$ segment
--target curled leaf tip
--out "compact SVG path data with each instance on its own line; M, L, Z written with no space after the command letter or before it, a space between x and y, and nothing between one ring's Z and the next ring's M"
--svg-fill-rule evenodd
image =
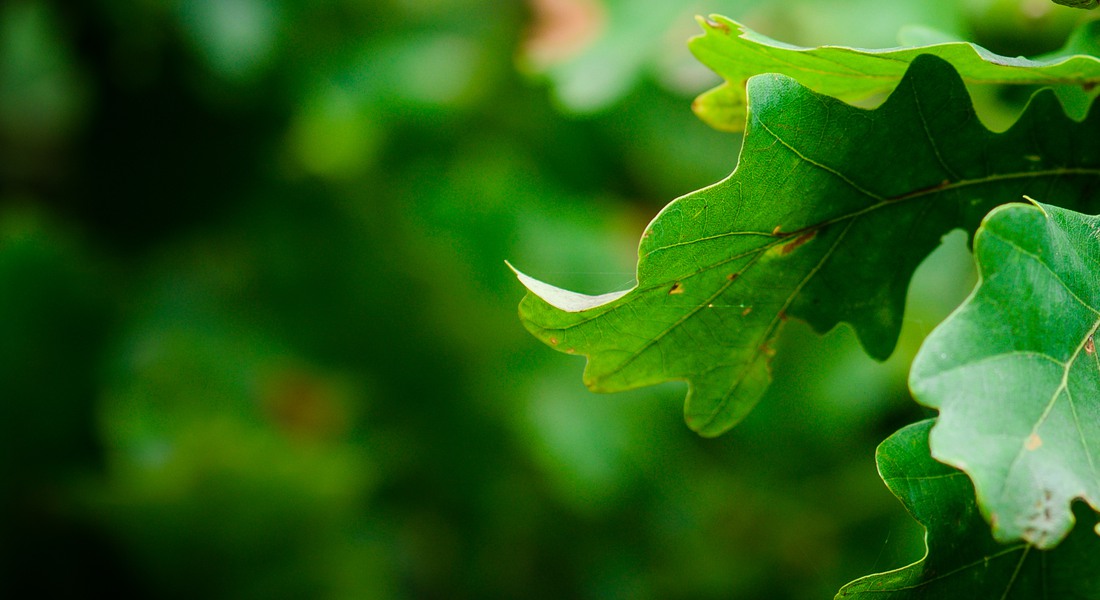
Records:
M707 28L721 31L728 34L731 30L729 25L725 22L717 18L713 15L709 16L702 16L698 17L701 23Z
M1034 199L1027 195L1023 195L1024 199L1033 206L1037 208L1042 212L1044 216L1049 216L1043 205Z
M562 289L529 276L522 272L506 261L507 265L514 273L519 281L526 287L528 291L555 308L568 313L574 313L581 312L607 304L629 293L629 289L593 296Z

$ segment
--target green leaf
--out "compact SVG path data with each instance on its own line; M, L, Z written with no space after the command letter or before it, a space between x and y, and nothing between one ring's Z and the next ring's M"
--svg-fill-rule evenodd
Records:
M967 472L975 482L980 503L992 523L994 536L1003 541L1023 539L1045 549L1056 545L1074 525L1070 501L1079 497L1100 509L1100 361L1094 336L1100 326L1100 237L1100 220L1051 206L1014 204L998 208L987 217L975 236L975 251L981 280L972 296L927 338L913 364L910 385L919 402L940 410L940 420L931 437L934 456Z
M831 46L812 48L798 47L773 40L727 18L716 15L699 21L705 33L691 40L690 48L698 59L725 79L723 84L699 96L692 106L700 118L715 128L728 131L741 131L745 126L746 82L752 76L763 73L780 73L793 77L814 91L850 102L890 93L901 79L908 66L918 55L931 54L951 62L968 84L1052 85L1067 99L1066 108L1074 118L1082 119L1090 102L1077 100L1083 94L1090 100L1100 94L1100 58L1087 55L1100 35L1100 20L1081 25L1062 50L1033 60L1000 56L971 43L949 42L918 47L871 50Z
M1054 0L1054 2L1058 4L1075 8L1090 9L1097 8L1100 4L1100 0Z
M899 333L908 281L919 262L956 226L973 230L992 207L1026 193L1055 195L1068 201L1091 193L1100 173L1100 115L1079 124L1067 118L1050 92L1040 93L1015 126L1003 134L990 133L976 119L963 85L950 65L933 56L918 57L894 94L878 110L862 110L816 93L781 75L758 76L749 81L750 117L739 165L728 179L672 202L653 220L642 237L635 288L598 297L564 291L521 274L529 292L519 308L524 324L535 336L561 351L589 356L583 380L594 391L616 391L678 379L690 383L685 415L690 427L708 437L728 430L750 411L769 384L768 362L774 337L788 314L807 320L817 331L827 331L841 321L851 323L868 353L881 361L891 354Z
M1028 600L1042 598L1095 598L1100 596L1100 539L1091 531L1096 517L1087 511L1081 511L1082 522L1058 549L1043 551L1024 543L1002 544L993 539L974 499L974 488L964 473L936 461L929 454L928 433L934 420L927 420L902 429L881 444L876 454L880 474L889 488L915 519L926 528L926 555L921 560L904 568L859 579L843 587L836 598L887 600L941 600L987 598Z

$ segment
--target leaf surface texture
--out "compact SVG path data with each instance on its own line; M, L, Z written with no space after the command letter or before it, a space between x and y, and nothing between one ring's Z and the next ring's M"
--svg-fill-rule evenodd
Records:
M926 529L926 556L919 561L903 568L862 578L845 586L836 597L857 600L943 600L984 598L1006 600L1093 598L1100 596L1100 540L1091 529L1097 518L1088 511L1080 511L1085 519L1062 545L1052 551L1044 551L1024 543L1001 544L992 537L975 501L973 486L964 473L931 458L927 436L934 421L929 420L905 427L882 443L877 452L878 471L891 491Z
M975 237L975 250L981 280L972 296L927 338L912 366L910 384L917 401L940 410L940 419L931 436L934 456L967 472L974 479L980 503L992 522L994 536L1004 541L1023 539L1046 549L1059 543L1074 525L1070 501L1079 497L1100 508L1100 333L1100 219L1051 206L1016 204L999 207L987 217Z

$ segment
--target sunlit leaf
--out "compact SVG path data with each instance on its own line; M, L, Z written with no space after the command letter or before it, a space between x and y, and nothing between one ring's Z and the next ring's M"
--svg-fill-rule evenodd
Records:
M636 287L593 298L520 277L531 291L520 305L524 325L540 339L559 350L589 357L583 380L594 391L616 391L672 380L685 380L691 385L684 413L690 427L705 435L717 435L735 425L755 404L768 385L771 344L787 316L803 318L821 332L843 321L852 324L869 355L882 360L889 356L899 334L907 286L914 269L946 233L959 226L972 231L991 208L1027 193L1057 195L1068 203L1091 195L1100 177L1100 116L1079 124L1066 117L1051 92L1039 94L1017 124L1003 135L987 131L976 118L961 80L947 63L930 55L916 60L894 94L878 110L862 110L813 92L784 75L759 76L749 81L750 117L738 169L726 180L672 202L654 219L642 237Z
M918 401L941 410L940 422L932 432L933 455L967 472L974 479L980 503L992 523L994 536L1003 541L1023 539L1045 549L1056 545L1074 525L1069 502L1078 497L1100 508L1100 359L1094 337L1100 327L1100 237L1100 220L1051 206L1015 204L995 209L976 232L975 247L981 279L973 296L928 337L913 365L910 385Z
M1050 85L1059 88L1059 95L1072 99L1065 106L1074 118L1083 118L1088 106L1088 101L1077 101L1075 97L1084 94L1090 100L1100 93L1100 58L1085 54L1095 50L1096 40L1100 34L1100 20L1082 26L1061 50L1035 59L1000 56L971 43L947 42L918 47L871 50L832 46L805 48L782 43L755 32L736 22L718 15L699 20L705 34L690 41L690 48L697 58L725 79L722 85L701 95L693 105L697 114L710 125L722 130L741 131L745 127L746 81L752 76L763 73L780 73L793 77L814 91L851 102L891 92L901 79L909 65L919 55L932 54L950 62L968 84Z

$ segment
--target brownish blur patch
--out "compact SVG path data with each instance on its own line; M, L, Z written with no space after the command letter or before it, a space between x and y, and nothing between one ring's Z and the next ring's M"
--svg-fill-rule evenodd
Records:
M600 0L528 0L532 13L532 22L527 32L523 46L525 58L534 66L541 69L563 61L577 54L598 37L606 25L606 9Z
M299 440L313 442L340 438L348 431L351 421L345 391L339 386L317 374L308 371L300 367L286 367L272 372L265 380L261 392L261 401L265 414L276 426L290 437Z

